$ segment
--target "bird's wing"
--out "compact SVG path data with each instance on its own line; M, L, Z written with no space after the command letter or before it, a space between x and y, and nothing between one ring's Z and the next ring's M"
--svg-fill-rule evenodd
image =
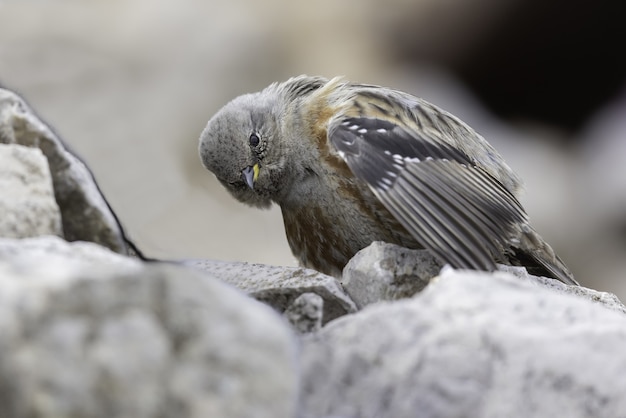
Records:
M495 270L494 258L502 254L514 238L516 225L527 221L527 217L517 198L492 175L476 164L464 153L450 144L455 141L444 141L416 127L388 117L380 117L374 113L372 117L362 116L363 112L348 112L337 115L328 125L328 136L329 140L357 178L367 183L382 203L412 235L419 242L453 267L486 270Z

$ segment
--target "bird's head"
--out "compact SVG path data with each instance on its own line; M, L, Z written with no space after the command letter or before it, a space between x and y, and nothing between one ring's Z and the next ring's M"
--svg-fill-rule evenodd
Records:
M210 119L201 135L199 143L199 152L203 165L216 176L221 183L237 200L252 206L264 208L269 207L283 186L285 159L281 154L280 135L276 103L272 95L262 92L240 96L229 103Z

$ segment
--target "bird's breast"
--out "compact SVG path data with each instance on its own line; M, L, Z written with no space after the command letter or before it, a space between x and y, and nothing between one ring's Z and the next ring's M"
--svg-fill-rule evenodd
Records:
M302 265L339 278L344 266L358 251L376 241L383 241L413 248L419 248L418 244L384 207L367 186L356 183L351 179L344 181L340 181L308 196L302 196L301 202L298 206L286 205L281 206L287 240L293 253Z

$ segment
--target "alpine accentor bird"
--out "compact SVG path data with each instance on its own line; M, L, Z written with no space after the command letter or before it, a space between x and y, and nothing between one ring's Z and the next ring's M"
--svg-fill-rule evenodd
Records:
M339 78L299 76L282 83L274 83L260 92L241 96L230 102L209 121L200 138L199 151L203 163L235 198L249 205L266 208L273 202L280 206L290 248L303 265L337 277L354 254L374 241L383 241L415 249L426 248L452 267L491 271L500 263L525 266L531 273L552 277L568 284L577 284L565 265L529 224L527 215L517 198L520 182L498 153L475 131L453 115L421 99L400 91L377 86L352 83Z

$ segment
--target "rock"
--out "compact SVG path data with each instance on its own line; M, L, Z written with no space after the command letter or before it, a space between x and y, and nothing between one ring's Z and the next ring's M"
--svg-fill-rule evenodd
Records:
M427 250L412 250L395 245L382 242L375 242L358 252L348 263L343 271L341 282L346 292L359 308L383 300L394 300L409 297L419 292L428 284L431 279L439 274L443 264Z
M303 293L295 299L293 303L285 310L285 316L296 330L301 334L315 332L322 328L323 306L324 301L322 297L314 293Z
M0 88L0 143L21 145L41 149L48 161L52 178L56 201L60 208L65 238L70 241L81 240L95 242L120 253L127 253L126 242L123 231L115 215L102 195L90 171L80 159L69 151L63 142L45 125L19 96L8 90Z
M0 237L18 238L31 237L42 235L54 235L63 236L59 207L55 201L51 178L46 159L39 149L25 147L18 145L12 145L0 144L0 200Z
M114 253L95 244L80 242L69 244L54 236L29 239L0 239L0 394L3 418L36 417L294 417L298 388L296 368L295 338L288 325L274 311L225 284L192 270L163 263L144 263Z
M357 309L354 303L344 291L336 279L313 270L293 267L284 267L236 262L227 262L208 260L185 260L184 264L205 272L244 291L253 297L270 305L280 312L284 312L302 293L314 293L323 298L323 324L348 313L355 312Z
M374 242L354 256L344 269L341 283L346 292L359 308L375 302L386 300L396 300L412 296L423 290L433 278L437 276L442 268L442 263L438 260L427 250L411 250L392 244L380 242ZM570 286L550 278L529 275L526 268L506 265L498 265L498 270L510 273L523 280L544 287L550 288L560 293L574 294L594 302L598 302L611 309L621 312L626 314L626 308L614 294L594 290L582 287Z
M559 293L503 272L487 273L447 269L414 298L370 305L358 313L335 320L317 333L303 337L301 363L303 376L302 401L302 416L371 417L491 417L565 416L570 417L622 417L626 408L626 357L623 349L626 345L626 315L571 294Z
M499 270L511 273L515 276L524 281L541 287L548 288L556 292L563 294L575 295L601 305L606 308L625 314L626 314L626 307L618 298L615 294L595 290L579 286L573 286L565 284L557 280L550 278L533 276L528 273L524 267L520 267L504 265L498 265Z

